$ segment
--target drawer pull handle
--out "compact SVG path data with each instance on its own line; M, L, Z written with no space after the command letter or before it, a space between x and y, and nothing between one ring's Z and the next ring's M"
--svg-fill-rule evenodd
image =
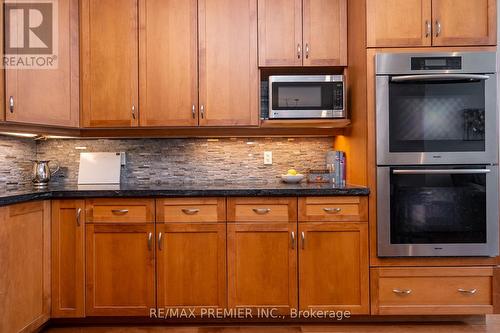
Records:
M267 214L272 210L269 208L253 208L253 210L256 214L263 215Z
M119 215L124 215L128 213L130 211L127 209L116 209L111 211L113 212L111 213Z
M413 291L410 289L393 289L393 292L397 294L403 295L407 295L411 293Z
M477 291L477 289L464 289L460 288L459 287L458 292L466 294L475 294Z
M306 242L305 236L305 232L301 232L301 240L302 242L301 247L303 251L305 248L305 240Z
M182 212L187 215L193 215L197 214L200 210L198 209L182 209Z
M323 209L326 213L333 214L339 213L343 210L340 208L323 208Z
M295 249L295 243L296 245L295 236L295 232L292 231L291 234L291 248L294 249Z
M81 215L82 209L80 208L78 208L76 212L76 222L77 226L80 226L81 224Z

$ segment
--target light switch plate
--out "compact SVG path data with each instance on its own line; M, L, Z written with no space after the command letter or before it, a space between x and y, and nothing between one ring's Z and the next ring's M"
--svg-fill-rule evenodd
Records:
M272 165L273 163L273 158L272 151L267 151L265 152L264 153L264 165Z

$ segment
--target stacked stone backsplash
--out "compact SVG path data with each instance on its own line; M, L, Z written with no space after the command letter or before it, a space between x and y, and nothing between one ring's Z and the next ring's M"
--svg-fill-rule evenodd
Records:
M4 136L0 136L0 190L6 190L31 184L31 180L32 160L36 158L36 142L32 139L23 139Z
M52 183L61 184L73 184L77 183L80 152L126 152L127 164L122 170L122 183L133 184L168 184L222 183L226 182L239 183L245 182L266 183L277 182L277 177L292 167L303 173L310 168L324 168L326 151L332 148L332 138L321 137L317 138L235 138L213 139L135 139L125 140L119 139L77 140L51 140L37 142L37 159L57 160L61 166L61 171L53 178ZM273 151L273 166L263 166L263 151Z

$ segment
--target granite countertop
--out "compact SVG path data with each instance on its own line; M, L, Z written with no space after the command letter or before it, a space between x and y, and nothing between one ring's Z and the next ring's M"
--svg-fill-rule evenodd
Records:
M105 197L188 197L225 196L366 196L371 192L366 187L351 185L341 188L335 187L331 184L310 184L306 183L296 184L287 184L279 182L265 184L259 183L224 183L202 184L169 184L135 185L105 186L80 186L76 185L60 186L51 186L46 189L36 189L32 187L25 187L0 190L0 206L36 200L61 199L75 199Z

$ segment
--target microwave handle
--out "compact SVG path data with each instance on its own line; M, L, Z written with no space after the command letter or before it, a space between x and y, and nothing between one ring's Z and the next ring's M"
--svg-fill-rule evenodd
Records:
M487 80L491 77L487 75L475 74L424 74L422 75L415 75L397 76L393 76L391 79L392 82L401 82L422 81L445 80L455 81L458 80Z
M486 174L492 171L489 169L396 169L391 172L394 174L406 175L429 174Z

